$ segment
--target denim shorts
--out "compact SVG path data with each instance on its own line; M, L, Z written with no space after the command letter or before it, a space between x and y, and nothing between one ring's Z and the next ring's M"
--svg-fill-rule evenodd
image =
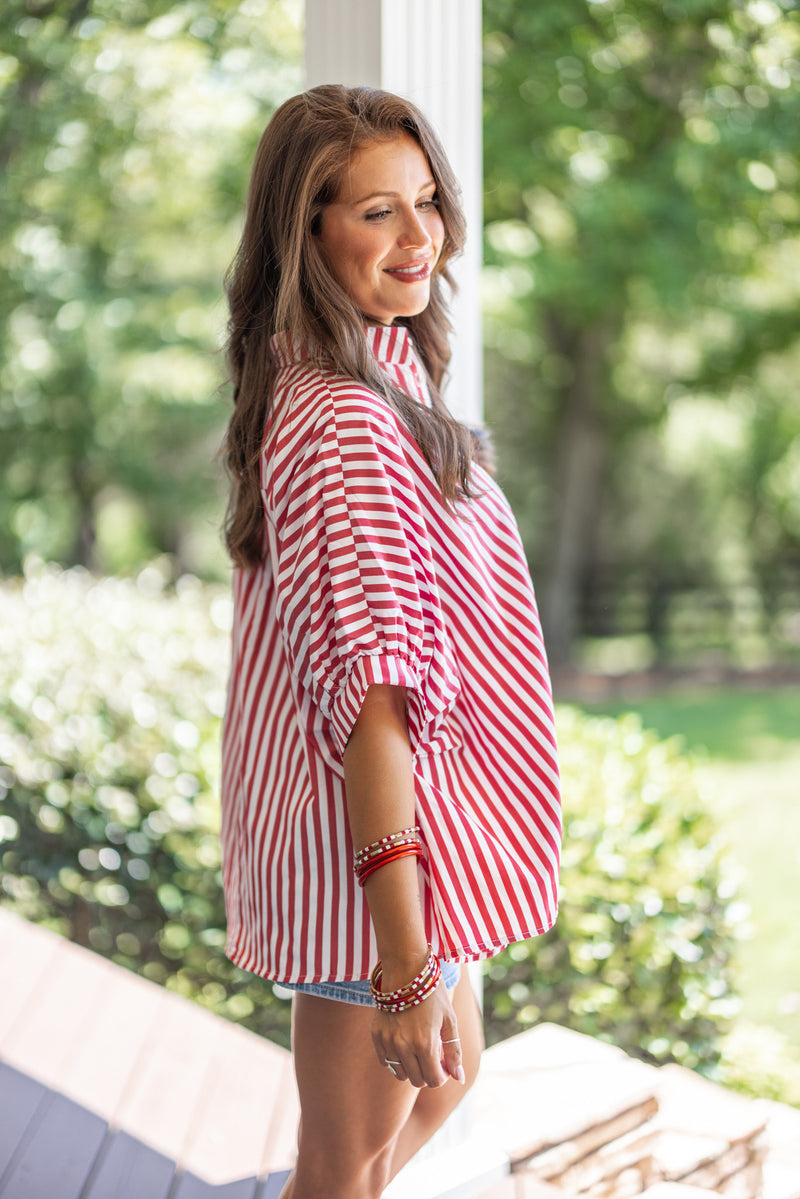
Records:
M373 1006L369 988L369 980L354 980L352 981L325 981L313 983L275 983L274 986L290 991L314 995L356 1005ZM459 963L441 962L442 979L448 991L452 991L459 980L461 967Z

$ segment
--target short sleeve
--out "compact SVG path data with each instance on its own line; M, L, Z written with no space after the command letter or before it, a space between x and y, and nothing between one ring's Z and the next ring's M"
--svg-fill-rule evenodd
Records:
M432 498L420 494L428 482L418 474L419 450L388 405L367 390L350 383L337 394L326 386L314 405L299 405L283 423L277 436L265 445L265 508L277 554L275 573L278 615L290 668L330 727L338 752L342 755L370 684L388 683L407 687L409 736L415 752L423 747L457 696L460 682L441 607L424 506Z

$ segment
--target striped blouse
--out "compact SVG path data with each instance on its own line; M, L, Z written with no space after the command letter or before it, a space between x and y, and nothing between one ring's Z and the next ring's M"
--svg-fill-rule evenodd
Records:
M290 335L272 339L278 370L272 417L263 448L261 475L268 553L259 568L234 573L233 660L223 738L222 841L230 959L247 970L285 983L368 978L377 953L365 898L354 877L344 789L342 755L370 683L396 684L407 688L407 719L414 760L416 815L426 849L418 871L428 938L441 959L464 961L492 955L508 944L545 932L556 918L560 825L557 756L548 673L531 581L515 520L499 487L478 465L473 476L481 495L448 511L432 473L410 432L384 399L358 382L318 369ZM424 373L406 329L368 328L371 349L392 382L420 403L431 406Z

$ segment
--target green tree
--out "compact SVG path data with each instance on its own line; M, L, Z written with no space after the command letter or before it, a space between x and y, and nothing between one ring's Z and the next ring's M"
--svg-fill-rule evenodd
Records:
M553 661L568 661L580 626L580 593L600 564L625 569L647 563L648 625L658 632L659 592L665 573L697 579L718 577L732 536L740 557L754 520L770 526L769 560L799 546L788 480L795 478L798 428L785 387L796 337L798 199L795 193L800 31L791 13L774 1L673 0L657 5L645 0L570 0L534 5L522 0L485 0L485 21L488 403L497 425L507 484L537 565L545 629ZM669 445L690 427L707 450L706 463L689 473ZM717 493L735 483L739 494L727 497L721 520ZM771 370L770 404L759 403Z
M0 249L4 270L0 304L6 317L2 337L0 468L3 478L0 560L5 570L18 569L24 552L111 569L130 566L159 550L173 551L183 566L200 569L216 559L216 531L222 504L218 469L213 464L226 407L217 390L225 372L218 353L225 322L221 277L235 247L253 146L276 101L296 88L299 76L300 4L275 0L141 3L137 0L9 0L1 15L3 112L0 148L6 194Z

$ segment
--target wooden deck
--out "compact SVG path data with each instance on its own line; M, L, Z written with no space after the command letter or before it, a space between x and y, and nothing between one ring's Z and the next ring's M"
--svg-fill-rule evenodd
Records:
M0 1195L5 1199L277 1199L294 1156L298 1109L290 1053L111 963L96 955L0 910Z
M298 1105L289 1053L96 955L0 910L0 1199L277 1199L294 1159ZM477 1085L464 1102L462 1123L448 1125L388 1187L384 1199L506 1199L696 1199L724 1195L728 1199L800 1199L800 1111L735 1095L678 1067L653 1068L631 1060L617 1048L546 1023L487 1050Z

